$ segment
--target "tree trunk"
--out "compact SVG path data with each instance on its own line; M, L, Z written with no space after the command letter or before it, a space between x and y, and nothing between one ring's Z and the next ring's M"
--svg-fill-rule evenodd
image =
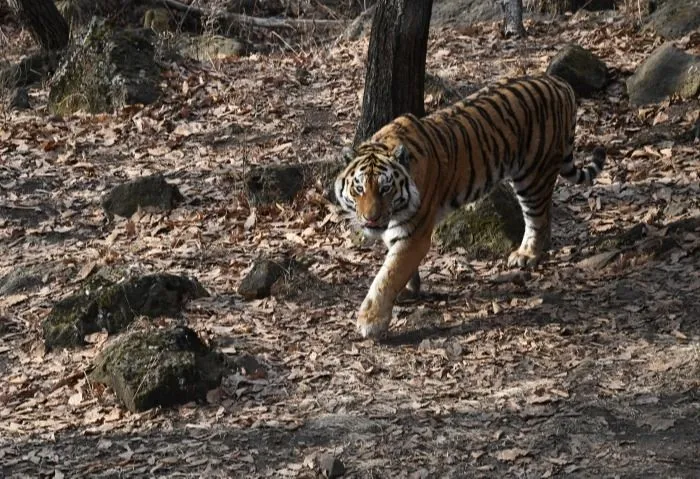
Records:
M523 17L523 5L522 0L501 0L501 5L504 15L504 25L503 32L506 37L512 37L521 38L527 35L524 28L522 19Z
M18 17L29 29L34 37L41 45L44 50L53 50L62 49L67 46L69 37L69 26L56 7L53 0L8 0L8 4Z
M406 113L412 113L418 116L424 116L424 80L428 33L432 7L432 0L380 0L372 24L368 55L368 61L361 118L356 131L354 144L357 145L368 138L380 128L395 118Z

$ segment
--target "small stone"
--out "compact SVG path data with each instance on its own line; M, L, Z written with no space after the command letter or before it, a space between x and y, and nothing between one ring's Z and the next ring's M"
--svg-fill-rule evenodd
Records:
M17 110L25 110L31 108L29 100L28 89L21 87L16 89L15 89L9 101L9 105L10 109Z
M176 186L166 182L162 175L157 174L139 178L114 187L102 200L102 205L108 216L116 215L128 218L136 212L139 207L143 208L150 207L169 212L185 199Z
M338 459L331 454L324 454L319 457L318 462L318 467L319 471L325 478L330 479L336 478L342 476L345 472L345 467L343 463Z
M243 279L238 289L238 293L247 300L257 299L261 299L269 296L273 285L278 279L284 275L290 264L286 259L279 260L261 259L256 262L250 272Z
M241 369L242 373L246 376L252 379L260 379L264 378L267 374L265 368L255 357L248 354L244 354L236 359L235 362L236 366Z

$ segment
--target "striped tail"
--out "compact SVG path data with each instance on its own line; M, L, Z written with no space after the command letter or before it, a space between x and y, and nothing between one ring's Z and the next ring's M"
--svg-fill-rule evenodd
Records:
M576 167L574 163L573 151L565 158L560 170L560 175L568 181L577 184L584 184L590 186L603 169L605 163L606 153L604 147L596 147L593 152L593 160L591 164L584 167Z

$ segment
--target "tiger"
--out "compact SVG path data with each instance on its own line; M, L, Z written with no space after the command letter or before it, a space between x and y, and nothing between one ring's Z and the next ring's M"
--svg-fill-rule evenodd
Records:
M487 194L499 182L509 180L523 212L525 227L521 245L508 256L507 267L531 267L537 264L550 242L552 198L557 177L561 176L570 182L590 186L604 168L606 153L602 146L594 147L591 164L583 167L575 166L573 153L576 116L576 98L572 87L565 81L555 76L544 74L503 80L463 100L420 118L412 114L402 115L385 125L368 140L355 147L342 148L346 165L334 180L334 191L340 208L358 223L365 236L381 238L389 250L361 305L357 319L357 329L363 338L379 338L388 331L394 303L402 291L415 296L420 292L419 265L430 249L433 229L450 212Z

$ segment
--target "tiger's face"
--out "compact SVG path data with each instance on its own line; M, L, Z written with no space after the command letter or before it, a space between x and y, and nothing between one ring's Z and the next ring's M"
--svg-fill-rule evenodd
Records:
M384 145L374 144L363 144L355 151L349 148L342 151L348 165L335 181L335 193L341 207L353 215L366 234L374 236L379 235L403 219L415 212L418 195L416 188L407 168L409 161L408 153L402 145L391 152Z

